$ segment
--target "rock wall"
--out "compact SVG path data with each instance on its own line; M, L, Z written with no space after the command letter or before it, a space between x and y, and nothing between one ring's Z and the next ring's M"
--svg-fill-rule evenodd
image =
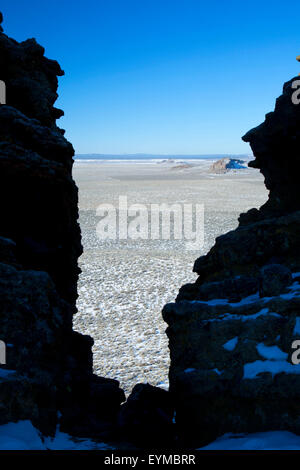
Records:
M44 57L44 49L33 39L19 43L5 35L1 27L0 34L0 80L5 81L7 94L6 105L0 105L0 197L2 205L0 225L0 340L6 343L6 364L0 367L0 424L29 418L44 434L53 434L59 422L61 429L75 434L110 438L116 425L120 404L125 398L116 381L98 377L92 374L92 339L72 331L72 317L76 312L77 282L79 271L77 261L82 251L80 229L78 223L78 203L77 188L72 178L74 148L64 137L64 131L56 126L56 119L64 114L53 106L57 97L58 77L64 74L57 62Z
M226 173L233 170L237 170L246 169L247 167L247 162L244 160L234 158L226 157L216 161L210 166L209 171L210 173L221 174Z
M72 318L76 311L78 268L77 261L82 251L78 215L77 188L72 178L73 148L55 122L64 113L53 106L57 97L57 76L64 75L58 63L44 57L44 49L32 39L19 43L5 35L0 25L0 78L7 86L7 103L0 106L0 195L2 203L0 226L0 340L6 343L6 365L0 365L0 424L29 418L44 434L53 435L58 424L62 430L75 435L112 439L119 435L124 440L127 436L139 446L151 443L160 446L167 444L201 445L226 432L245 432L275 429L287 429L300 434L300 367L291 362L293 340L300 338L300 270L299 237L300 207L298 177L300 161L300 107L292 103L292 81L287 83L273 113L268 114L264 123L244 136L256 155L252 166L261 169L270 193L268 202L259 210L253 209L241 215L238 229L220 237L207 255L196 260L194 269L199 275L197 282L182 287L175 302L164 307L163 316L168 325L171 358L170 379L171 395L148 385L137 385L127 403L119 408L126 397L116 381L95 376L92 372L92 339L72 331ZM175 403L177 437L172 422Z
M164 306L163 317L168 325L167 331L171 356L170 379L170 389L175 401L177 431L182 441L187 444L202 445L227 432L234 433L284 429L300 434L300 366L292 363L293 341L300 338L300 200L299 196L300 134L300 107L292 103L292 80L284 85L283 94L277 100L274 112L267 114L265 122L245 135L243 139L251 145L255 158L249 165L259 169L265 177L265 183L270 192L268 202L258 210L254 209L240 216L238 228L218 238L214 246L207 255L195 260L194 271L200 275L196 282L182 287L175 302Z

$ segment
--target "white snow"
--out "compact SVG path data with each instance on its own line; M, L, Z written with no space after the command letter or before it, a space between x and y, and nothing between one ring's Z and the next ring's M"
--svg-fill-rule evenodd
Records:
M97 443L88 439L73 439L68 435L58 431L54 439L48 438L43 438L31 422L26 420L0 426L0 450L106 450L114 448L103 443ZM288 431L270 431L268 432L245 434L226 434L216 440L208 445L197 450L300 450L300 437ZM175 414L173 419L175 420Z
M265 302L270 300L274 297L266 297L260 298L259 292L244 298L239 302L229 302L228 299L214 299L207 301L199 301L201 300L188 301L193 304L205 304L210 306L227 305L233 307L239 307L244 305L248 305L254 303L259 300ZM299 297L300 293L300 284L297 280L290 286L286 288L293 291L287 294L281 294L280 297L284 299L288 300ZM293 278L297 277L300 273L294 273Z
M226 434L216 440L208 445L197 450L300 450L300 437L288 431L269 431L265 432L248 434Z
M168 391L169 389L169 382L167 379L166 381L162 381L158 383L157 384L156 386L163 389Z
M299 292L300 291L295 291L297 292L294 292L286 294L281 294L280 297L285 300L292 300L294 298L298 298L300 297Z
M292 285L287 287L289 290L296 291L300 289L300 285L298 281L295 281Z
M295 326L293 331L293 335L300 334L300 317L296 317Z
M237 307L253 303L260 299L258 291L257 293L246 297L239 302L229 302L228 299L214 299L206 301L194 300L196 301L189 301L190 303L195 304L204 304L212 306L224 305L228 305L233 307Z
M190 373L196 371L196 369L194 368L188 368L183 371L186 373ZM208 369L215 372L219 375L223 374L222 373L222 371L220 371L216 368L212 369Z
M209 179L209 168L212 162L200 161L186 172L170 171L170 164L113 162L103 164L99 161L89 162L77 161L74 166L74 177L79 187L80 221L84 251L79 261L82 272L79 279L78 313L73 317L74 329L83 334L89 334L95 341L93 349L94 372L99 375L119 380L127 396L135 384L148 382L154 385L167 380L169 369L169 358L168 339L165 333L166 325L162 318L161 311L164 305L174 301L182 284L195 282L197 276L192 270L195 258L206 254L214 244L216 237L235 228L238 224L237 216L251 207L260 207L268 198L262 175L255 169L217 176L214 180ZM205 238L203 248L198 252L186 250L186 239L174 240L172 233L171 239L148 240L100 240L97 236L96 229L99 219L96 214L96 209L100 203L118 204L119 195L127 195L129 206L136 201L149 207L150 203L162 204L187 203L196 204L200 200L205 206ZM231 182L234 178L236 191L232 191ZM217 186L211 183L217 180ZM236 193L243 196L237 198ZM149 219L149 234L151 229ZM174 177L177 182L174 186Z
M13 374L17 372L14 370L4 369L0 369L0 379L3 378L7 378L8 376Z
M297 365L293 365L286 361L282 361L266 360L264 361L258 360L251 363L244 364L244 374L243 379L253 379L259 374L263 372L270 372L273 376L283 372L289 374L300 374L300 367L297 367Z
M113 449L113 448L103 443L98 443L88 439L83 439L73 438L67 434L57 431L54 438L43 438L37 429L32 424L29 420L25 420L14 423L10 423L0 426L0 450L96 450Z
M269 360L276 360L280 361L281 360L286 361L287 357L288 359L288 354L284 352L277 346L276 345L272 346L265 346L264 343L259 343L257 346L257 350L262 357Z
M229 351L233 351L235 348L238 342L238 337L235 337L225 343L224 345L223 343L223 348Z
M216 322L232 320L240 320L244 322L250 320L254 320L262 316L269 315L267 316L280 317L282 316L274 312L269 312L269 308L265 308L254 314L246 315L238 315L227 313L223 315L221 315L216 318L205 320L206 323L212 322Z
M276 345L271 346L267 346L263 343L259 343L256 347L258 352L265 360L257 360L251 363L244 364L244 379L251 379L255 378L259 374L263 372L270 372L273 376L280 373L295 374L300 374L300 368L296 364L292 364L287 361L289 355L283 351Z
M300 286L299 282L295 281L292 285L288 287L288 288L291 292L287 294L281 294L280 296L281 298L286 300L290 300L294 298L299 298L300 294Z

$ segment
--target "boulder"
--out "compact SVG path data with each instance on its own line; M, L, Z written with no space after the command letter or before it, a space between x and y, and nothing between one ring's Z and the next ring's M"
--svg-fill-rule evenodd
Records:
M230 171L231 170L237 170L246 169L247 165L246 161L239 159L226 157L216 161L210 166L209 171L209 172L219 174L226 173Z
M170 393L158 387L155 387L148 384L136 384L126 402L122 405L119 417L119 423L124 440L129 440L144 448L159 447L165 448L174 445L174 426L173 422L174 412L174 406Z

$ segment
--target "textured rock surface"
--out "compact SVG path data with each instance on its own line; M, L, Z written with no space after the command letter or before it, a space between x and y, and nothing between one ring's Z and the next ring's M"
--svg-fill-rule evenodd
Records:
M19 43L0 32L0 79L5 82L7 89L7 105L0 105L0 195L2 203L0 230L0 339L7 344L7 365L0 368L0 424L21 419L29 419L46 434L53 434L60 418L61 429L79 435L109 437L115 427L120 404L124 399L124 395L117 382L95 376L92 372L92 339L72 331L72 318L76 311L78 269L77 260L82 251L80 229L78 224L77 189L71 175L74 151L72 145L63 137L64 131L56 127L56 120L64 113L53 106L57 96L57 76L64 75L57 62L44 58L44 49L33 39Z
M300 204L298 179L300 160L300 107L292 103L291 95L294 91L290 81L284 85L283 94L277 101L274 112L267 115L264 123L247 133L243 139L251 145L256 159L249 165L260 169L265 177L266 186L270 190L269 199L260 210L253 209L241 215L238 228L218 238L214 246L207 255L195 260L194 271L200 275L196 282L182 287L175 302L164 307L163 316L169 326L167 330L171 356L170 389L174 396L177 428L181 439L187 443L203 444L227 432L246 432L279 429L286 429L300 434L300 406L298 398L300 390L300 366L291 364L292 341L300 338L300 252L299 248L300 232Z
M175 445L175 440L173 420L174 410L173 403L168 392L158 387L154 387L148 384L137 384L133 389L131 394L124 405L122 405L119 420L120 429L123 439L129 440L139 446L145 448L154 448L159 447L170 448Z
M292 83L299 78L294 78L285 84L283 88L283 94L277 99L274 112L268 113L264 122L259 126L249 131L243 138L244 142L249 142L255 156L255 160L248 165L260 169L265 178L265 184L270 193L269 199L265 205L261 208L261 216L265 216L269 213L279 214L280 213L286 214L300 209L298 176L300 168L299 147L300 149L300 107L292 103L292 94L296 91L292 87Z

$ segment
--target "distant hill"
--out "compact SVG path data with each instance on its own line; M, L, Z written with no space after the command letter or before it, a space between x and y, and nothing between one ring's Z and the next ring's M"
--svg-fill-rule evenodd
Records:
M145 154L141 153L137 154L101 154L95 153L93 154L76 154L74 159L85 160L143 160L160 159L189 160L206 159L217 160L225 158L229 158L228 154L206 154L190 155L172 154L168 155L164 154ZM241 158L245 160L249 160L254 157L247 155L234 155L234 158L238 159Z

